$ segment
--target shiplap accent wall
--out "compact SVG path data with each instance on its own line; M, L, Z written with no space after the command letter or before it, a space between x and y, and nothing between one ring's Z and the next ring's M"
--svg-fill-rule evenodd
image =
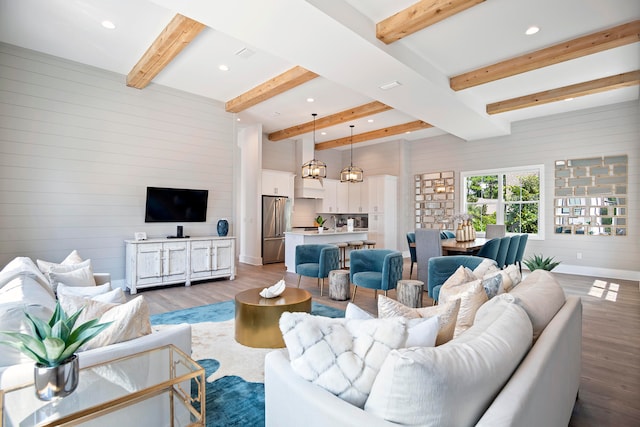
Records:
M634 101L513 123L511 135L478 141L465 142L451 136L441 136L411 143L411 169L413 174L438 170L454 170L456 174L456 209L460 210L460 172L540 164L545 165L545 240L529 240L525 257L535 253L553 257L563 263L554 271L625 278L640 280L640 268L638 262L640 251L639 169L640 163L640 105ZM605 236L554 235L553 230L554 165L555 160L622 155L629 155L628 196L628 236L612 238ZM578 251L582 254L582 259L577 258Z
M83 258L91 258L94 271L109 272L116 281L124 277L124 239L132 239L135 231L145 231L150 238L175 235L176 225L183 225L185 234L193 236L215 235L218 218L233 218L234 142L234 121L219 102L153 84L142 90L125 87L125 76L5 44L0 45L0 267L17 255L60 262L72 249L77 249ZM207 223L184 223L144 224L146 186L209 189Z

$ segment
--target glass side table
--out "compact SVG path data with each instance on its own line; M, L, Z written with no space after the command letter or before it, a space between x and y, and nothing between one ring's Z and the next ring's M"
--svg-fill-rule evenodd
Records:
M145 425L162 426L205 426L205 384L204 369L178 348L168 345L81 369L78 388L69 396L46 403L36 398L33 383L23 385L0 391L2 427L43 426L67 426L71 425L94 426L115 426L120 427Z

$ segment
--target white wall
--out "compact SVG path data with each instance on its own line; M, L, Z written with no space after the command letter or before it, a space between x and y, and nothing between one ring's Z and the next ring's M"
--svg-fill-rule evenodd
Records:
M637 260L640 255L639 167L640 159L640 105L635 101L514 123L511 135L479 141L465 142L450 136L442 136L411 143L411 169L413 174L436 171L454 170L456 174L456 190L459 195L460 171L466 171L539 164L545 164L545 240L529 240L525 257L537 252L563 262L555 271L634 279L640 279L640 268ZM628 236L624 237L577 235L555 235L553 231L553 210L554 162L558 160L616 155L625 154L629 155L628 198ZM582 260L577 260L577 252L582 252ZM460 209L458 199L455 208Z
M183 223L185 235L214 235L218 218L233 218L234 210L233 200L234 152L232 117L219 102L153 84L142 90L125 87L125 76L0 43L0 267L17 255L59 262L74 248L85 258L91 258L95 271L111 273L115 280L124 278L124 239L133 238L134 231L145 231L150 238L175 234L176 224L144 224L145 191L147 186L209 189L209 204L206 223Z

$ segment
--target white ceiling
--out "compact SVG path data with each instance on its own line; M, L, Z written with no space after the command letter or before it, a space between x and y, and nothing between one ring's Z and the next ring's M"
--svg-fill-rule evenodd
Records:
M262 123L264 132L268 133L310 121L312 112L322 117L377 100L395 108L390 111L325 129L315 137L318 142L349 136L349 124L355 124L355 134L417 120L428 122L436 128L376 140L380 142L402 138L412 140L447 133L469 140L508 134L511 122L640 98L637 86L490 116L485 113L485 104L554 88L640 69L640 42L456 92L447 85L451 76L640 18L640 0L489 0L387 46L375 38L375 23L409 6L417 0L149 0L0 0L0 41L39 51L126 75L177 12L203 23L208 27L154 79L156 83L226 102L297 64L322 76L239 113L240 123ZM531 24L541 27L540 33L529 37L523 33ZM383 92L379 86L397 80L402 86ZM105 18L114 22L117 29L107 31L100 24ZM245 47L255 53L246 59L235 54ZM219 64L229 65L230 71L219 71Z

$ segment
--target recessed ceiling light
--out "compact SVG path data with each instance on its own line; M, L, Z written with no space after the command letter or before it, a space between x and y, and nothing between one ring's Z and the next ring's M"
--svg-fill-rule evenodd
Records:
M536 26L530 26L525 32L526 35L532 35L537 33L538 31L539 33L540 28Z
M229 71L230 68L227 65L223 64L218 66L218 69L222 71Z
M405 134L409 134L412 132L410 131L406 131Z
M321 135L326 135L326 133L327 132L323 131L322 130Z
M236 121L240 122L242 120L239 118L240 117L236 118Z
M309 103L313 103L315 100L316 99L310 97L305 100Z
M572 97L571 97L564 99L564 101L571 101L575 98Z
M380 86L378 87L383 90L388 90L397 87L401 85L401 83L397 81L394 81L387 83Z
M372 123L375 121L372 119L368 119L367 121L368 123Z
M102 26L107 29L115 29L116 27L114 23L112 21L108 20L103 20L101 23Z

